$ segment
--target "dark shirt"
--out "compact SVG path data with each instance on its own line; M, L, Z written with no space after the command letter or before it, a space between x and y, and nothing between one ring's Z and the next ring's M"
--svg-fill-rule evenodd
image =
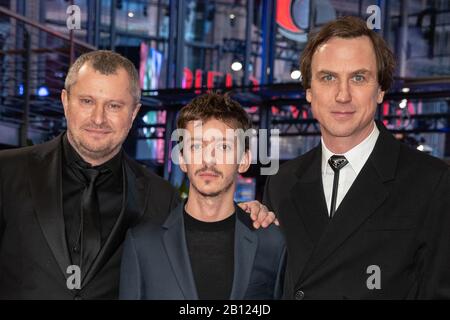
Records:
M101 240L102 247L112 230L115 223L120 214L123 204L123 173L122 168L123 158L122 151L105 163L99 166L92 167L82 159L68 141L66 134L62 139L63 147L62 182L63 200L63 211L67 243L73 264L79 264L80 247L78 242L80 229L81 207L81 198L87 183L79 167L96 168L101 172L96 181L95 186L98 199L100 218Z
M226 300L230 299L234 273L234 244L235 222L235 213L224 220L216 222L205 222L197 220L184 211L184 219L187 245L190 257L192 269L199 299L204 300Z

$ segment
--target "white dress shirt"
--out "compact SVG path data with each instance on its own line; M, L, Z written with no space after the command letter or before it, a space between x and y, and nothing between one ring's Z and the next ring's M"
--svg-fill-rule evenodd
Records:
M347 152L343 154L348 161L347 165L340 169L338 189L336 203L336 211L340 204L363 167L368 159L375 146L379 133L378 127L374 123L374 128L368 137L364 139L361 143L357 145ZM329 158L334 155L326 146L322 137L322 163L321 167L322 171L322 179L324 191L328 212L330 215L330 210L333 184L334 172L328 163Z

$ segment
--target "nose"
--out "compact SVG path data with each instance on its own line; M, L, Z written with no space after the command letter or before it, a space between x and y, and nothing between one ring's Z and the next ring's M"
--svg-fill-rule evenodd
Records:
M336 98L336 102L343 103L347 103L351 102L352 99L350 91L349 84L345 81L341 81L338 86L338 90L335 100Z
M96 124L96 125L100 125L104 123L105 121L105 111L102 105L100 104L96 104L93 108L92 110L91 117L92 122Z
M204 148L203 159L204 163L209 166L209 165L213 165L216 164L216 155L215 150L214 143L210 143Z

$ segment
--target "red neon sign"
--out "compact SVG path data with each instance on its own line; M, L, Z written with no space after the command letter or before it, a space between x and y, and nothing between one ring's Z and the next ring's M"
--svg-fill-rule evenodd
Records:
M204 79L205 72L200 69L196 69L194 74L190 68L184 67L184 76L182 86L182 88L187 89L198 88L198 89L202 88ZM211 70L206 72L206 86L209 90L215 87L216 80L219 80L219 82L225 83L225 87L229 88L233 86L233 78L231 73L225 73ZM249 80L253 85L257 86L259 83L257 79L250 75Z

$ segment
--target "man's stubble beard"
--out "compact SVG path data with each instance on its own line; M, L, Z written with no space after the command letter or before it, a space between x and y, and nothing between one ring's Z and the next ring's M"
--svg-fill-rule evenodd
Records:
M222 194L227 192L233 185L234 183L234 179L233 179L223 188L215 192L206 193L202 191L198 188L196 186L194 183L191 183L191 186L202 196L206 198L212 198L217 197Z
M110 144L106 144L106 146L99 150L94 150L87 145L82 142L82 139L78 139L69 129L67 132L69 140L74 148L80 155L90 159L96 160L100 160L108 157L112 158L116 154L118 153L123 143L123 140L118 146L111 146Z

